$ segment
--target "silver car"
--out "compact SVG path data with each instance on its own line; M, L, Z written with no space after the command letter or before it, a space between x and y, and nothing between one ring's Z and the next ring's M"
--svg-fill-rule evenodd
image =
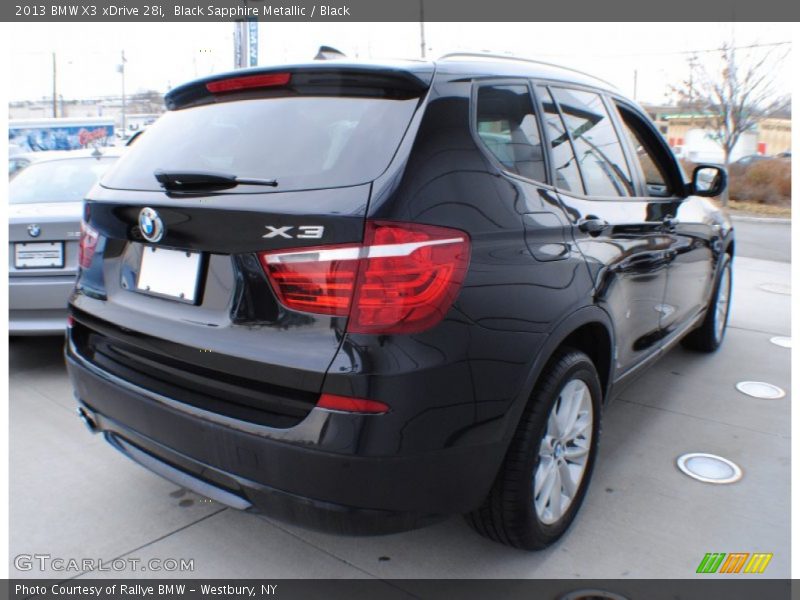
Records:
M83 198L109 166L120 156L122 149L107 148L100 150L89 150L42 152L9 182L9 242L9 334L14 335L46 335L63 333L66 326L66 303L77 273Z

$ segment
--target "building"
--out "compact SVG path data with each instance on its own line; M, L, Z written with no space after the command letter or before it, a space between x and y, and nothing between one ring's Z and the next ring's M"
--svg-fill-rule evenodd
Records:
M722 149L713 138L713 132L706 127L707 115L675 106L652 106L644 106L672 148L678 149L678 153L688 158L691 153L704 155L704 160L721 163ZM791 149L791 113L787 111L764 119L752 130L743 134L732 154L732 160L750 154L759 154L771 156ZM718 155L713 160L710 155Z
M52 114L54 110L52 98L30 101L17 101L9 103L9 119L41 119L55 116L73 118L105 117L114 119L117 130L122 130L122 96L107 96L80 100L66 100L61 97L55 107L57 115ZM165 111L162 93L149 91L130 95L125 97L125 124L130 134L153 121Z

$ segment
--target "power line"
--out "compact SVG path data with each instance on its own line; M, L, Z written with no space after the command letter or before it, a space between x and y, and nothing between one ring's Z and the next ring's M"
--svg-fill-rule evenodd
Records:
M619 58L649 56L693 55L698 54L709 54L722 52L723 48L717 47L718 48L687 50L642 52L630 53L592 54L593 58ZM728 48L734 50L740 50L756 48L776 47L788 45L791 45L792 41L780 41L782 42L764 43L756 43ZM585 58L585 54L581 53L537 53L535 57L572 58L578 57Z
M687 50L663 52L640 53L642 55L680 55L689 54L712 53L721 52L723 48L713 48L715 49L693 50ZM780 41L782 42L764 43L759 43L740 46L734 46L728 49L733 50L737 50L757 48L768 47L777 47L791 44L791 41ZM622 54L619 56L636 56L629 54Z

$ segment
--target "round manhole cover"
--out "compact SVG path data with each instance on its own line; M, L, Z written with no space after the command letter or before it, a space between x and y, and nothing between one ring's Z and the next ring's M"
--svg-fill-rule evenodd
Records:
M743 381L736 384L736 389L742 393L760 399L778 399L785 397L785 391L779 387L769 383L754 381Z
M592 589L585 589L583 590L577 590L558 597L558 600L629 600L626 597L615 593L602 590Z
M791 338L782 336L777 336L770 338L770 342L778 346L785 348L791 348Z
M791 295L791 288L789 285L776 283L766 283L759 286L760 289L767 292L785 295Z
M730 460L716 455L705 453L689 453L681 456L677 459L677 466L686 475L702 482L718 484L729 484L740 480L743 474L741 468Z

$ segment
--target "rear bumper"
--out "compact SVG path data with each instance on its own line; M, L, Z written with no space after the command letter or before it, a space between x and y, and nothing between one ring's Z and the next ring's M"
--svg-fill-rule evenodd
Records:
M68 300L75 283L75 274L69 275L43 276L9 277L9 307L12 311L16 309L25 310L37 310L62 309L66 311Z
M315 408L299 425L288 429L277 429L230 419L178 404L113 377L79 357L67 346L67 367L79 401L97 430L121 452L151 470L181 486L234 507L255 510L280 519L321 530L358 535L399 531L421 526L448 515L468 512L480 505L492 483L504 453L504 444L488 444L452 448L410 456L364 456L351 451L370 435L370 420L381 416L338 413Z
M14 335L55 335L64 333L68 314L67 301L75 282L74 274L66 276L49 276L9 277L9 334Z
M9 310L9 334L30 336L39 335L63 335L66 329L68 312L66 308L61 310L56 309L46 310Z

